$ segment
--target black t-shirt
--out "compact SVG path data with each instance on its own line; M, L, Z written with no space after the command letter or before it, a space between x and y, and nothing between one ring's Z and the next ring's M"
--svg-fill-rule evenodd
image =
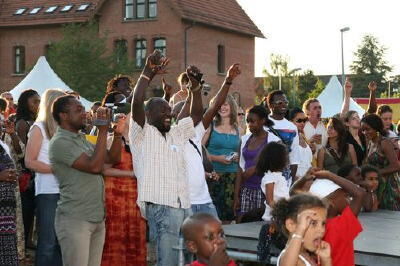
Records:
M365 135L359 134L362 145L359 145L359 144L354 138L349 131L347 135L346 141L348 144L352 144L356 153L358 166L361 166L365 157L366 145Z

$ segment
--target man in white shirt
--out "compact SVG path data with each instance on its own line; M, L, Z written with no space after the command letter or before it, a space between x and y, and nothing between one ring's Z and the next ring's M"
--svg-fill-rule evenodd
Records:
M132 120L130 126L130 142L133 159L133 163L138 182L138 202L143 216L147 219L150 230L150 240L156 241L157 255L157 265L162 266L178 265L178 252L175 248L179 241L180 228L185 218L191 214L188 179L184 152L186 143L195 136L194 123L198 123L202 117L193 115L183 119L175 126L171 126L171 108L166 100L159 98L152 98L144 105L145 90L156 74L164 73L169 60L163 57L160 52L156 50L147 58L145 66L135 87L132 103ZM193 98L201 96L201 90L193 91L191 93Z
M196 136L188 141L185 145L185 153L189 185L191 206L193 213L208 213L218 218L218 214L210 196L206 180L205 172L203 164L203 158L201 142L207 128L209 127L220 108L226 100L232 82L240 73L239 64L234 64L228 69L226 77L220 89L215 97L215 101L213 101L202 118L202 120L195 126ZM189 108L192 104L193 109L201 113L192 112L192 115L202 115L202 97L192 98L190 93L183 106L179 103L175 104L173 112L179 114L177 118L178 121L189 115ZM187 75L190 79L191 86L198 83L192 75L189 72ZM190 68L195 72L200 72L195 68ZM199 105L201 108L195 108Z
M315 144L316 148L315 155L318 154L318 150L323 147L327 144L328 135L327 137L327 130L325 126L321 120L322 108L318 100L314 98L312 98L305 101L303 105L303 110L308 118L308 120L305 125L304 129L304 133L307 140L311 143Z
M281 139L284 144L288 147L289 153L290 174L289 176L287 171L283 173L286 179L290 179L290 175L292 179L294 182L295 180L298 165L300 161L299 144L299 136L297 128L294 124L286 119L285 116L288 110L288 101L286 96L283 91L276 90L268 94L267 100L268 106L271 111L271 115L269 117L275 124L271 127L267 129L267 130Z

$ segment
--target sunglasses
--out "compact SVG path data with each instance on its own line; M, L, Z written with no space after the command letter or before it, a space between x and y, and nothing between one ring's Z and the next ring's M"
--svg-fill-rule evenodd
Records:
M244 116L246 114L244 113L238 113L238 116Z
M308 120L308 118L303 118L305 119L298 119L294 122L299 123L306 123Z
M275 101L274 104L276 105L280 105L285 104L286 106L289 102L287 100L283 101L285 100L278 100L280 101Z

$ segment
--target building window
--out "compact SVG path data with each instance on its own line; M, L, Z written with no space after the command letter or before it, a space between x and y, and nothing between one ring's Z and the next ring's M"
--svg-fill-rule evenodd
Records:
M115 50L116 62L118 63L125 59L127 56L127 45L128 45L126 40L119 40L115 41Z
M154 49L156 49L160 51L163 55L164 56L166 56L166 42L165 38L159 38L154 40Z
M130 19L134 18L133 13L134 15L133 10L134 7L133 2L135 0L125 0L125 19Z
M146 58L147 49L146 45L146 40L142 39L138 40L136 40L135 51L135 64L136 68L141 68L144 66Z
M133 19L137 19L156 18L157 16L157 0L125 0L125 18L126 20Z
M153 18L157 17L157 0L148 0L148 14L149 18Z
M23 46L18 46L14 47L14 73L17 74L23 74L25 71L25 47Z
M223 45L218 45L218 59L217 57L218 62L217 63L218 73L225 73L225 50Z

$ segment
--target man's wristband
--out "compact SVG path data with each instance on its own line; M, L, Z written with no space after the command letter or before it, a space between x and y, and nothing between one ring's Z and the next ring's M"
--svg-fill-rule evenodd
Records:
M141 74L139 78L143 78L147 80L149 82L152 80L146 75L145 74Z

